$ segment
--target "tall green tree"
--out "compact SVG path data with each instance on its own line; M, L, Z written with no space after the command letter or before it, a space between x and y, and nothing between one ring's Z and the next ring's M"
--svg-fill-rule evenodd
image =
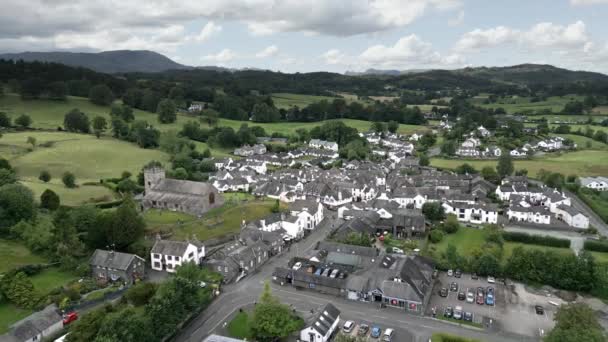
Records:
M50 210L55 210L59 208L60 204L60 199L58 195L50 189L47 189L41 194L40 199L40 207L43 208Z
M131 197L129 195L117 209L113 221L114 221L108 233L112 243L114 243L118 249L123 250L143 236L145 226L145 222L137 210L135 203Z
M580 342L578 341L599 342L606 341L607 337L598 321L594 312L587 304L581 303L573 303L560 306L554 317L556 324L552 331L544 338L544 342Z
M64 119L64 126L67 131L73 132L90 133L90 123L89 119L87 115L76 108L74 108L69 112L65 114Z
M89 95L89 99L92 103L103 106L107 106L111 104L114 99L114 95L111 90L108 86L104 84L93 86L90 90Z
M177 110L175 105L173 101L169 99L164 99L159 102L158 106L156 111L158 115L158 121L163 124L166 124L175 122L177 118L176 110Z
M74 188L77 186L76 183L76 178L74 174L72 172L66 171L62 176L62 181L64 185L68 188Z
M8 233L8 228L23 220L30 220L34 218L36 213L33 193L25 186L18 184L8 184L0 187L0 234Z
M15 119L15 124L21 128L28 128L32 124L32 120L31 117L26 114L22 114Z
M269 284L266 283L259 302L255 307L251 326L251 330L254 336L257 341L266 342L274 341L288 337L292 333L300 329L303 325L302 319L295 315L289 307L281 303L271 294Z
M501 178L503 178L507 176L512 175L514 171L514 167L512 158L509 153L503 153L499 158L497 166L496 165L496 170L498 174Z
M93 120L92 124L95 135L99 138L107 128L107 122L105 118L101 116L96 116Z
M433 222L441 221L441 220L445 219L445 211L443 207L440 202L426 202L422 207L422 212L425 216L426 219Z

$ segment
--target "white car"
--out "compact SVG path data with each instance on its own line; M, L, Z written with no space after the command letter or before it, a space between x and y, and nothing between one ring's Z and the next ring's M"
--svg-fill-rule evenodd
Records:
M453 313L453 318L458 320L462 319L463 310L461 306L456 306Z
M467 293L466 302L469 303L474 303L475 299L475 295L472 290L468 290Z
M491 276L488 276L487 279L488 283L494 284L495 282L495 278Z
M447 275L451 277L452 275L453 277L453 270L451 269L449 269L447 273Z
M346 321L343 326L343 331L346 333L350 333L353 329L355 325L354 321L349 321L351 320L347 321Z
M404 254L404 251L402 249L395 247L393 247L392 250L393 253L400 254Z
M302 267L302 263L301 262L297 262L293 265L292 269L294 270L298 270Z

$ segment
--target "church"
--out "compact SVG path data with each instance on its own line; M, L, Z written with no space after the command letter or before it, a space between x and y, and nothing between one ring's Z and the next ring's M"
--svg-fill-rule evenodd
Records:
M164 169L160 167L152 167L144 170L145 190L145 194L142 201L142 206L144 210L152 208L163 209L182 212L198 216L202 215L211 209L223 205L224 201L223 197L215 187L208 183L166 178Z

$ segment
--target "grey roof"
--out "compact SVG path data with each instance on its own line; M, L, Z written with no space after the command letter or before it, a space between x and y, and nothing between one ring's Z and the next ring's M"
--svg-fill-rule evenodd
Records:
M311 327L317 331L323 336L327 335L327 334L334 323L339 319L340 311L334 306L330 303L327 303L320 311L312 322Z
M557 206L557 208L566 212L572 216L575 216L579 214L583 214L580 211L575 208L571 206L563 205L565 204L561 204Z
M423 298L419 295L409 283L403 282L397 282L389 280L384 280L381 286L381 290L384 296L397 299L401 299L410 301L423 302Z
M358 255L354 254L341 253L335 252L329 252L326 258L326 262L333 264L347 265L355 267L361 265L362 261L362 257Z
M189 243L184 241L157 240L151 250L151 253L158 254L176 256L183 256L186 251L188 247Z
M315 214L317 211L319 204L318 202L310 200L297 200L295 201L289 205L289 210L294 211L303 211L305 208L310 214Z
M59 313L56 305L52 304L44 308L43 310L36 312L29 316L13 324L10 329L10 335L14 336L20 341L28 340L42 332L57 323L62 321L62 317Z
M375 257L379 254L377 248L359 246L337 243L324 241L320 241L317 248L319 250L325 250L329 252L335 252L339 253L356 255L370 257Z
M121 270L127 270L129 266L130 266L134 259L141 259L139 260L144 261L143 259L133 254L132 254L96 249L91 258L89 263L94 266L106 267Z
M153 189L153 191L168 192L183 194L198 195L206 195L211 192L218 191L211 184L202 182L198 182L165 178L160 181Z

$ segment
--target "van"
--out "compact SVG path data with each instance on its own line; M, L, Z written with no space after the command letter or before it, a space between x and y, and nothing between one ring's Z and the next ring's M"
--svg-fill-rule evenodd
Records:
M387 342L391 342L393 337L394 333L393 329L389 328L385 330L382 340Z

